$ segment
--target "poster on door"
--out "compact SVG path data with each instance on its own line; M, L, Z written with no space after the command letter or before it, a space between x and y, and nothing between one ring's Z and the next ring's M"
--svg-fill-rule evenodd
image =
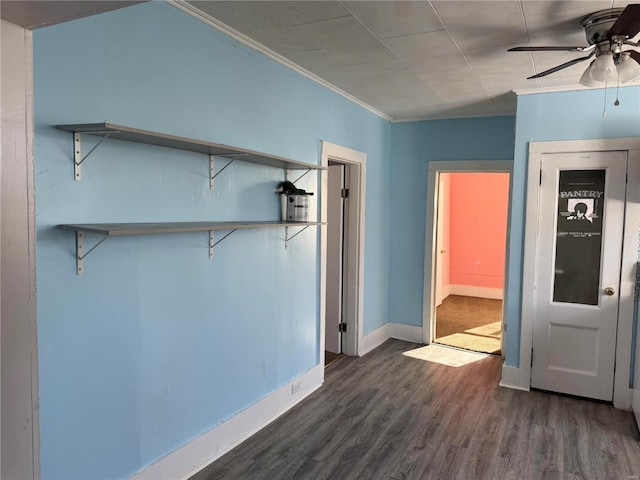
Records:
M589 305L598 305L604 204L605 170L568 170L560 172L558 186L558 206L556 232L555 276L553 298L553 302L574 303Z

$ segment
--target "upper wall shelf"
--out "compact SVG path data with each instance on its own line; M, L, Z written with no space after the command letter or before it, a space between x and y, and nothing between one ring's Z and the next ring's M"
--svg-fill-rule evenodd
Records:
M213 157L218 156L246 162L290 170L323 170L321 166L261 153L250 150L183 137L175 136L157 132L143 130L107 122L97 123L62 125L56 125L58 129L74 133L74 161L75 167L74 178L80 181L80 165L97 147L104 139L109 138L189 151L209 155L210 159L210 176L211 188L213 188L213 179L216 175L213 171ZM103 137L97 145L82 158L81 151L81 134L89 134Z

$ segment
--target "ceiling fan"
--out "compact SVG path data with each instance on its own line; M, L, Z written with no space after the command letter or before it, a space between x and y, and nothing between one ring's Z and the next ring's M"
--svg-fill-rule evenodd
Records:
M551 74L596 56L579 80L580 84L587 86L597 86L602 82L617 79L621 84L640 76L640 52L632 49L623 51L623 46L628 45L635 47L640 47L640 42L636 43L630 40L640 32L640 4L631 4L624 8L615 8L594 12L581 20L580 25L585 31L588 43L587 47L577 46L519 47L512 48L507 51L524 51L528 52L543 51L558 51L589 52L588 56L580 57L527 78L534 79Z

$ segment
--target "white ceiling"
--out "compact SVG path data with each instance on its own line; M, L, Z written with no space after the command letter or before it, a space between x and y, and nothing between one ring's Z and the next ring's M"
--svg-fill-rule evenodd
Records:
M515 89L581 88L577 81L590 62L584 62L543 78L531 80L527 77L586 54L567 52L506 52L509 47L532 45L588 45L579 20L595 11L639 2L621 0L555 1L502 0L497 1L210 1L191 0L187 2L205 16L227 26L315 75L395 121L422 119L500 115L515 115Z
M110 11L146 1L147 0L0 0L0 14L1 18L15 24L31 29L35 29L80 18Z
M393 121L503 115L515 115L515 90L540 90L582 88L577 83L588 62L584 62L539 79L526 80L530 76L585 54L568 52L506 52L509 47L532 45L588 45L579 20L594 11L636 3L640 0L597 0L403 1L225 1L177 0L174 4L234 33L283 62L299 67L316 78ZM145 0L39 0L0 0L1 17L28 28L36 28L137 3Z

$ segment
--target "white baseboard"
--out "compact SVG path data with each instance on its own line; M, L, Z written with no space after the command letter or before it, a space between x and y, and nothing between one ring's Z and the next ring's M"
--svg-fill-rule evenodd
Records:
M324 365L318 365L221 424L193 439L183 446L177 449L130 477L131 480L164 480L187 479L207 466L240 443L279 417L321 386L324 379ZM293 394L294 385L298 390Z
M503 289L497 288L480 287L463 285L452 285L454 284L448 286L448 294L484 298L503 300Z
M389 331L389 324L387 323L377 329L364 336L359 344L358 355L362 356L368 353L374 349L379 346L390 338Z
M452 294L451 291L451 285L441 286L442 299L446 299L448 296Z
M392 338L422 344L423 342L423 334L422 327L416 326L411 326L402 324L394 323L389 323L389 336Z
M502 377L499 386L507 388L525 391L530 391L530 384L523 385L521 379L521 373L519 368L515 367L508 366L503 364L502 369Z

